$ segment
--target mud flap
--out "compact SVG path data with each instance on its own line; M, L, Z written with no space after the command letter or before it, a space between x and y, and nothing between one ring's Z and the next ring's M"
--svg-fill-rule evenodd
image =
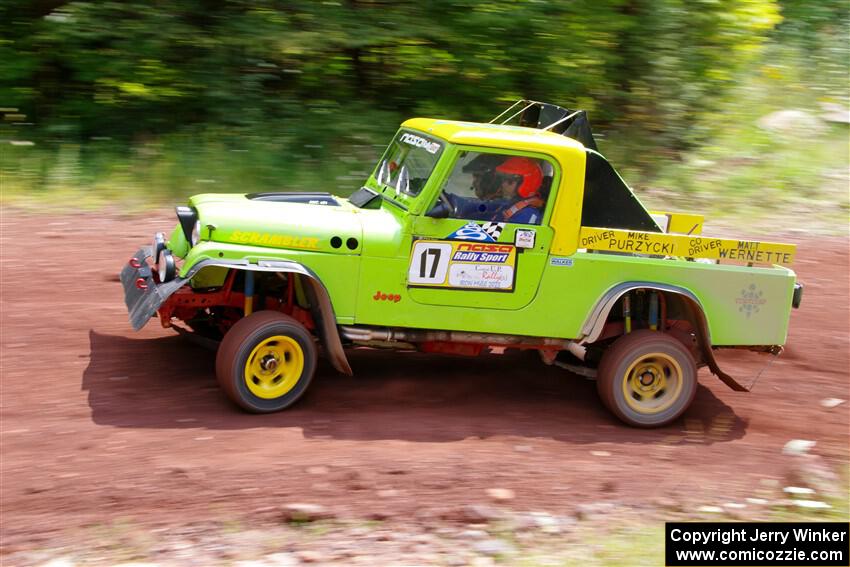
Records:
M712 356L708 363L710 369L717 377L734 391L750 392L750 389L744 386L720 369Z
M708 359L708 365L712 372L722 381L735 391L744 391L748 392L752 391L761 376L767 369L778 357L784 349L779 345L765 348L755 348L747 349L757 352L770 354L772 358L770 358L756 375L749 386L744 386L730 376L720 370L713 355Z

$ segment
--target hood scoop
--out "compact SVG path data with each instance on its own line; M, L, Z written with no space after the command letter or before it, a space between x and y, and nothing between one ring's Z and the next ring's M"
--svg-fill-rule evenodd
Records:
M253 193L245 195L247 199L255 201L279 202L330 206L340 206L340 203L331 194L323 192L262 192L260 193Z

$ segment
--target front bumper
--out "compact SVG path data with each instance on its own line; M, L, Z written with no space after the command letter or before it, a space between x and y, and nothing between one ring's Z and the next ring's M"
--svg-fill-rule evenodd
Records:
M148 261L151 256L151 247L147 246L140 248L133 257L141 265L137 268L130 263L125 265L120 274L120 279L124 289L124 299L128 310L129 320L134 330L140 330L154 316L161 305L178 289L184 285L186 279L178 277L171 281L164 284L158 282Z

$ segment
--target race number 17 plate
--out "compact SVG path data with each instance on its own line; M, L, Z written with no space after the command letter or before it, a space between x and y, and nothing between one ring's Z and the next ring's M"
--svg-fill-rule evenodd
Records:
M513 290L516 261L516 247L510 244L449 241L420 240L414 243L408 274L408 284L417 287L438 287L452 289L472 289Z

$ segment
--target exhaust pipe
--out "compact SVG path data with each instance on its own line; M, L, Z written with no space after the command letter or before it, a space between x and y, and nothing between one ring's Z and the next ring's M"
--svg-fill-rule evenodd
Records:
M556 348L560 350L567 350L581 360L585 357L585 347L572 340L523 336L517 335L492 334L456 331L442 331L410 329L373 328L367 327L341 326L340 330L343 337L354 342L403 342L407 343L430 342L447 342L504 346L509 347L513 346L542 347Z

